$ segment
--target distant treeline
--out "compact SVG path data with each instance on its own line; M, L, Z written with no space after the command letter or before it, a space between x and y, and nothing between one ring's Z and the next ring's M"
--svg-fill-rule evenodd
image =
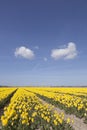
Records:
M5 86L0 85L0 89L2 87L8 87L6 88L13 87L40 87L40 88L44 87L45 89L45 87L54 88L87 88L87 86L7 86L3 85Z

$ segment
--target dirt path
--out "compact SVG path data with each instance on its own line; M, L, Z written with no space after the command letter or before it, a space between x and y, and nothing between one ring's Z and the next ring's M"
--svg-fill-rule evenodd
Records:
M64 110L59 109L59 108L54 106L53 110L55 110L59 113L63 112L64 114L64 120L67 120L67 118L71 118L69 119L74 120L74 122L69 124L76 130L87 130L87 124L83 123L83 119L80 119L76 117L76 116L71 114L70 116L70 114L66 114L64 111ZM41 99L40 99L43 104L49 104L49 105L51 104L47 102Z

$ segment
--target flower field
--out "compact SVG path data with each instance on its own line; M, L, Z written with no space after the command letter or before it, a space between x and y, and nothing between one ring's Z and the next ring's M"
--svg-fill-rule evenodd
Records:
M10 97L16 89L14 88L0 88L0 107L2 107Z
M84 119L84 123L87 123L87 89L85 88L78 88L80 89L74 88L30 88L27 87L23 88L0 88L0 106L2 106L3 105L2 103L4 102L3 113L0 118L0 125L1 130L74 130L73 125L74 120L72 120L68 117L65 121L65 113L73 114L79 118L83 118ZM6 106L5 107L5 102L6 98L8 100L10 97L10 101L8 105ZM56 107L57 107L63 110L65 111L63 112L59 112L54 109ZM11 97L9 96L12 94L13 94Z

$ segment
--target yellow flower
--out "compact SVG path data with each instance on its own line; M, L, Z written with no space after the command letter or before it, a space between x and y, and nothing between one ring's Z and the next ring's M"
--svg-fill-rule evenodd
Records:
M31 118L31 121L34 122L34 118Z
M67 121L67 123L70 123L70 118L68 118Z
M32 115L32 117L35 117L37 114L37 112L34 112Z
M54 124L57 125L58 125L58 123L55 119L54 121Z
M47 118L47 122L49 123L50 122L50 118Z
M26 120L22 120L22 124L26 124Z
M2 125L5 126L8 124L8 120L7 119L3 119L2 121Z
M84 116L87 116L86 112L85 114L84 112Z

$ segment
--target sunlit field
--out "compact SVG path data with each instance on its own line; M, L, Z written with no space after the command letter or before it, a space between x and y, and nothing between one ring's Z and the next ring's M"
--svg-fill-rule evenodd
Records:
M77 123L81 123L79 122L75 122L74 118L75 118L82 121L85 126L87 126L87 88L38 88L40 87L34 88L27 87L23 88L0 88L0 129L3 130L78 130L76 129L74 124ZM71 115L73 115L73 118L71 118ZM85 128L81 129L84 130L85 130Z

